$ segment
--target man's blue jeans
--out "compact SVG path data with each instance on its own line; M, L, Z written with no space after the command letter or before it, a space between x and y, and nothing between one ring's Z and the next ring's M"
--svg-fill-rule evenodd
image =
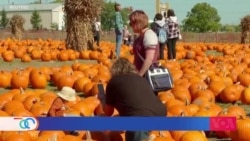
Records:
M122 42L122 31L120 31L117 29L115 30L116 38L116 48L115 53L116 51L116 57L119 58L120 56L120 50Z

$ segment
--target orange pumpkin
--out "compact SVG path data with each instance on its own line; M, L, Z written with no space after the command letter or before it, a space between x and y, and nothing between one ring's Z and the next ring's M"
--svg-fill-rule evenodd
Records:
M4 70L0 71L0 87L2 88L6 88L11 86L11 82L12 74L10 72L6 71L2 71Z
M20 132L3 132L2 137L2 141L31 141L32 139L31 135L29 133L25 132L24 132L18 131Z
M78 111L83 115L86 116L90 116L94 115L94 112L96 108L100 103L98 99L96 97L92 96L90 97L86 97L88 98L82 99L82 100L71 107L72 108Z
M30 56L31 55L25 54L24 54L21 59L22 62L30 62L32 60Z
M241 118L243 119L238 119L236 123L236 129L235 131L231 131L230 134L230 138L231 136L232 141L246 141L250 140L250 134L248 133L250 129L249 130L250 124L250 119Z
M17 72L12 74L11 82L11 86L13 89L17 89L22 88L24 89L28 87L29 83L29 72L24 70L17 70Z
M241 94L241 102L244 104L250 104L250 87L248 87L244 89Z
M186 132L181 138L180 141L208 141L208 139L206 137L204 132L198 131L190 131Z
M15 59L14 54L14 52L10 50L6 51L5 50L2 54L2 56L3 60L7 62L11 62Z
M29 76L31 86L33 87L31 88L38 89L42 89L46 88L47 84L47 75L42 71L38 69L33 69L30 73L30 78Z
M80 77L82 78L78 78L74 83L74 84L73 88L77 91L75 92L83 92L84 86L86 84L92 81L88 78L86 77Z

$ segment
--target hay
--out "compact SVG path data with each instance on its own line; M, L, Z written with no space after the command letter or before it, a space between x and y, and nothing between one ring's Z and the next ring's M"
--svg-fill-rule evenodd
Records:
M102 0L65 0L65 3L64 10L66 14L66 21L67 25L66 29L67 33L66 42L66 47L70 49L78 50L78 51L90 49L93 49L93 39L92 26L94 19L100 15L101 10L103 2Z
M14 15L10 20L11 32L13 36L13 38L20 40L22 39L22 34L24 30L24 27L23 26L25 22L25 19L20 15Z
M249 15L245 16L245 17L241 19L242 34L241 40L241 43L248 44L250 43L250 15Z

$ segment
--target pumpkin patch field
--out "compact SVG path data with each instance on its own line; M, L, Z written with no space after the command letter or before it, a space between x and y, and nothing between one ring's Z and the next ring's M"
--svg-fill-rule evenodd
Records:
M115 44L107 41L101 42L101 49L81 51L66 49L64 41L47 39L27 40L18 40L6 39L0 41L0 54L1 58L0 65L0 116L29 116L33 117L46 116L51 104L56 97L56 92L60 90L63 86L68 86L74 88L78 94L76 102L68 102L66 112L83 116L91 116L97 112L97 107L100 102L96 97L98 92L97 83L103 83L105 87L110 78L109 68L112 64L113 60ZM161 64L169 69L173 77L174 83L174 89L159 93L159 99L164 103L168 110L168 116L192 116L196 117L203 116L213 117L220 116L235 116L237 119L237 131L218 131L214 132L196 131L150 131L150 141L203 141L214 140L250 141L250 120L248 116L250 112L250 44L222 43L208 43L194 42L190 43L182 42L177 43L177 61L160 60ZM89 140L102 141L124 141L124 131L111 131L101 132L79 131L80 136L73 136L63 131L40 131L12 132L0 131L0 141L76 141ZM121 56L126 58L133 62L133 52L131 47L123 45L121 51ZM116 110L113 115L118 115ZM167 54L165 49L165 59Z

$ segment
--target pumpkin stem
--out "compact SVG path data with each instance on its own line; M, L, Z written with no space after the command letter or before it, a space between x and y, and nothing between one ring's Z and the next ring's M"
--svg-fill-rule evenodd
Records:
M206 138L206 133L204 131L199 131L205 136Z
M205 71L202 67L201 70L200 69L199 73L204 73Z
M242 115L239 115L239 119L244 120L246 118Z
M226 77L227 75L226 71L224 69L223 71L223 77Z
M49 113L43 112L41 115L41 116L46 117L48 114Z
M233 103L232 101L232 105L238 105L237 102L238 101L234 101Z
M67 76L72 75L73 75L73 72L69 71L70 72L66 72L66 74Z
M90 131L86 131L86 141L92 141L92 139Z
M186 106L190 104L190 102L186 97L185 99L185 104Z
M211 80L211 79L212 78L208 77L205 79L208 84L210 84Z
M234 84L239 85L240 85L240 82L239 81ZM250 86L249 85L249 87L250 87Z
M36 99L31 102L34 104L38 102L39 101Z
M57 136L55 135L53 135L51 139L51 141L57 141Z
M200 91L202 88L202 86L199 85L198 88Z
M238 103L237 102L233 102L232 105L237 106L238 106Z
M185 113L183 112L181 112L180 117L185 117Z
M163 137L164 136L163 131L159 131L160 138L161 137Z
M154 141L156 137L156 135L155 134L151 134L146 141Z
M219 111L218 115L225 115L226 114L228 109L226 108L224 109L220 112Z
M25 92L23 88L22 87L18 88L20 89L20 94L25 94Z

